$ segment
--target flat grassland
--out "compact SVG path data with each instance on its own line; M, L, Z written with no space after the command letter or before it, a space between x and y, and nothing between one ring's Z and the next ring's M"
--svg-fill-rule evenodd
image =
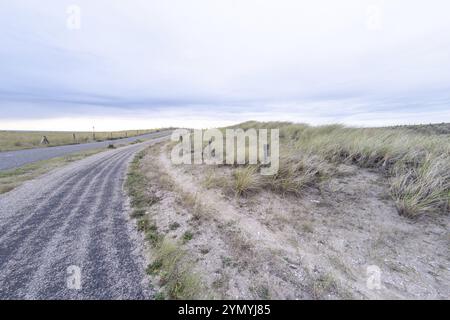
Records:
M76 153L65 156L41 161L23 166L19 168L0 172L0 195L8 192L16 188L26 181L34 179L46 173L78 160L80 160L100 152L108 150L106 149L95 149Z
M153 132L158 129L149 130L134 130L110 132L95 132L95 140L92 132L63 132L17 131L0 131L0 152L5 151L10 151L42 147L67 145L74 144L78 144L98 141L113 140L129 137L133 137ZM46 136L49 141L49 145L41 145L42 136Z
M25 182L36 178L51 171L69 164L73 162L78 161L98 153L132 144L139 142L139 140L135 142L124 142L106 147L107 148L99 148L72 153L62 157L58 157L29 164L23 166L15 169L0 171L0 195L15 189Z

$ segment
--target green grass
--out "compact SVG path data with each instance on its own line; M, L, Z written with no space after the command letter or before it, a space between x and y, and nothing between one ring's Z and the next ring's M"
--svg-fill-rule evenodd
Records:
M130 166L127 176L126 186L131 199L131 205L133 208L138 214L147 208L160 201L160 199L154 195L150 195L146 193L146 191L148 184L147 178L140 168L140 161L145 157L147 150L145 150L138 153L133 160Z
M77 153L57 158L46 160L26 165L16 169L0 172L0 194L8 192L16 188L25 182L36 178L50 171L68 164L72 162L77 161L106 150L107 149L96 149Z
M112 139L114 140L128 137L132 137L157 131L159 129L154 129L150 130L135 130L112 132L95 132L95 140L92 133L93 132L54 132L22 131L0 131L0 152L43 147L86 143L96 141L103 141ZM43 136L47 137L50 143L49 145L41 145L40 143ZM73 135L73 134L75 134L75 140Z
M143 217L147 212L148 211L144 208L136 208L138 209L134 209L131 215L132 218L137 218L135 219Z
M131 199L132 212L131 217L136 219L137 227L138 231L145 233L145 239L154 247L156 247L163 237L158 231L157 225L149 220L149 217L147 213L149 208L161 200L153 194L148 194L147 191L149 184L148 179L143 172L140 165L142 160L146 155L149 149L145 149L137 154L133 160L130 166L127 177L126 186L129 195Z
M190 231L186 231L183 235L182 239L184 244L185 244L191 240L192 240L194 236L192 232Z
M165 296L170 299L179 300L186 300L198 298L201 291L201 283L199 277L193 273L192 273L190 264L186 262L186 252L181 249L176 243L168 240L163 240L159 245L155 255L155 259L153 263L148 266L147 273L160 276L160 282L164 289Z
M182 300L198 298L202 291L200 278L192 272L192 266L189 261L189 257L179 244L167 239L159 232L156 224L152 222L148 214L148 209L159 201L159 198L149 194L148 191L150 184L149 180L142 170L141 163L147 153L151 149L146 149L136 155L130 166L126 183L126 187L131 200L131 204L133 209L132 216L137 219L137 229L145 234L145 239L151 244L153 255L153 261L147 268L146 272L149 276L159 278L160 289L154 299L162 300L167 299ZM193 238L193 233L187 232L182 235L182 243L185 243ZM169 229L176 230L181 226L177 223L172 223Z

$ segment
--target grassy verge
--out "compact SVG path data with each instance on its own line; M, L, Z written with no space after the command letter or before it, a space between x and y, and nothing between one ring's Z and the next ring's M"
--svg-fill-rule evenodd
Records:
M135 130L111 132L95 132L95 140L92 132L40 132L18 131L0 131L0 152L27 149L33 148L46 147L85 143L97 141L113 140L138 136L149 133L159 131L159 129L154 129L150 130ZM41 145L41 140L43 136L46 136L50 143L49 145Z
M198 294L200 286L200 280L191 270L192 266L186 262L187 253L176 243L167 239L164 239L155 247L156 251L153 262L148 266L147 271L149 275L159 277L159 284L164 287L164 291L160 291L157 298L161 299L165 297L176 300L195 299Z
M77 161L106 150L107 149L94 149L69 155L62 157L45 160L24 166L16 169L0 172L0 194L8 192L16 188L25 182L36 178L50 171L68 164L72 162Z
M149 213L151 208L161 200L150 192L150 183L151 183L143 171L141 163L150 149L147 149L138 153L132 162L130 166L126 183L126 187L130 198L132 209L132 217L136 219L138 230L144 233L146 241L148 241L152 249L152 262L147 269L147 274L158 283L159 290L154 299L173 299L178 300L189 299L193 299L197 297L201 288L200 279L192 271L192 265L189 261L189 256L182 247L183 243L179 243L166 238L159 230L156 223L152 219ZM183 238L186 240L188 236Z

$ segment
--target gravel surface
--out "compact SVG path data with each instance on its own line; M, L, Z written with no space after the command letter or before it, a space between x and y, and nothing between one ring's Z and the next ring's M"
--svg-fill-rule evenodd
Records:
M0 152L0 171L14 169L22 166L28 164L57 157L59 157L78 152L83 151L107 147L110 144L119 144L123 143L125 144L133 142L140 139L141 140L150 139L167 135L167 131L152 133L135 137L113 140L109 140L101 142L88 143L84 144L70 145L54 147L40 148L4 152Z
M95 155L49 173L36 180L30 181L11 192L0 196L0 299L145 299L150 297L150 288L145 278L142 242L136 239L140 236L136 230L134 222L130 220L128 199L124 190L124 183L128 166L136 152L153 143L167 139L163 137ZM70 266L80 267L81 273L81 290L69 289L68 284Z

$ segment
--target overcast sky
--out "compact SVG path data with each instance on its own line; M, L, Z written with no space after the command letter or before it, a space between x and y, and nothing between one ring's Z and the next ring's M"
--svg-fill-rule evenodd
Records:
M100 130L110 130L169 126L202 127L220 126L248 120L285 120L315 124L338 123L361 126L440 122L450 122L450 0L390 0L386 1L366 0L157 0L72 0L0 0L0 129L88 130L94 125Z

